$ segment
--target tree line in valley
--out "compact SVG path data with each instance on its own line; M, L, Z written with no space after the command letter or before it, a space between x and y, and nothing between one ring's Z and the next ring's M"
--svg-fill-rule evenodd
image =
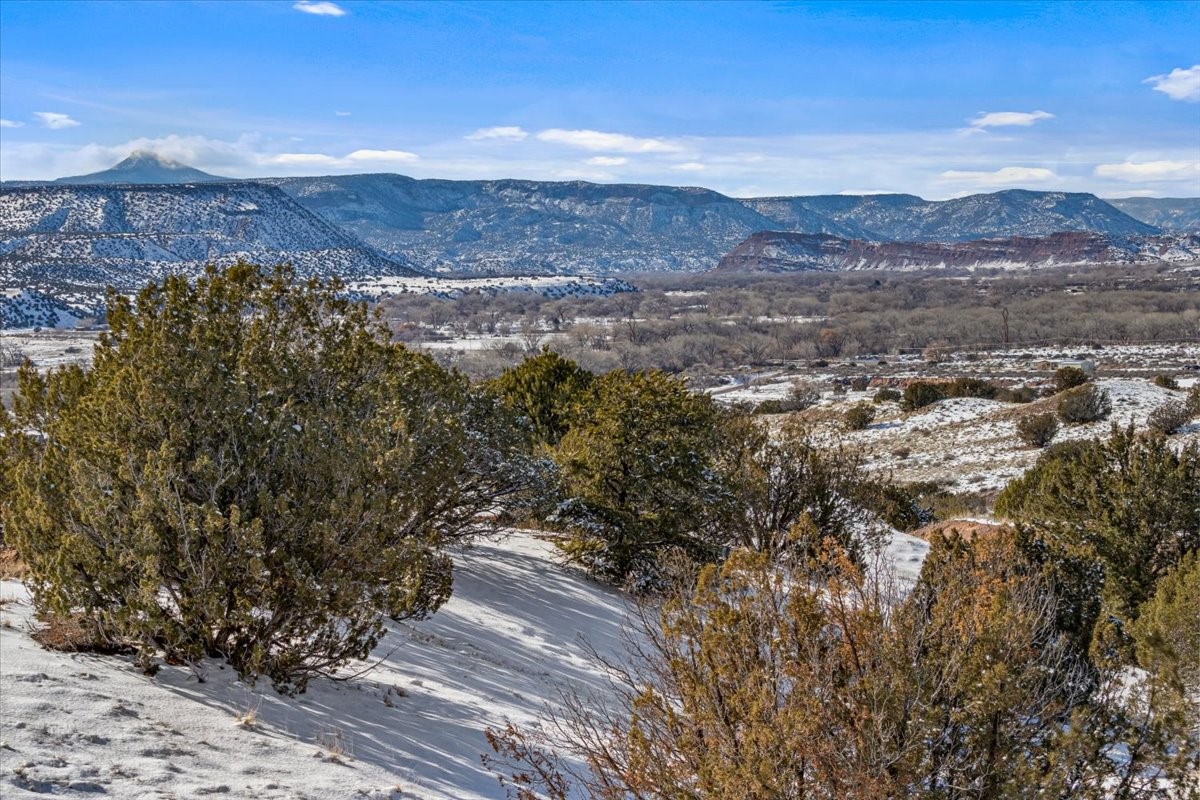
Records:
M1099 346L1115 343L1196 340L1200 315L1200 284L1192 271L1140 265L1130 267L1057 268L1034 272L924 273L869 272L839 273L811 272L782 275L658 275L631 278L640 291L606 296L547 298L533 292L471 293L453 300L420 295L394 295L380 302L386 319L399 339L416 343L441 342L453 350L453 337L507 335L507 343L438 355L474 377L491 377L547 343L591 371L658 369L699 379L737 367L941 349L1050 345Z
M916 586L898 586L882 556L893 525L908 527L923 514L919 492L866 474L855 451L820 438L795 420L771 426L743 411L722 408L661 370L592 370L546 349L480 382L393 341L390 327L330 284L298 280L290 270L241 264L191 281L173 276L130 299L114 294L92 364L40 372L26 364L0 439L3 538L26 563L44 642L133 654L149 674L161 663L224 658L247 680L264 677L287 693L369 654L386 632L385 621L434 614L454 589L447 548L501 524L539 527L574 562L642 598L640 633L606 703L571 696L544 739L514 726L488 731L492 764L518 797L902 797L1195 797L1200 637L1200 450L1174 447L1162 434L1114 430L1109 439L1053 446L996 503L1015 526L985 537L936 536Z

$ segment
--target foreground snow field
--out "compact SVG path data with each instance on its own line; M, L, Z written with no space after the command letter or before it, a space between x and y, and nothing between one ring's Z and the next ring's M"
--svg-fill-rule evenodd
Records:
M350 682L314 681L307 693L294 698L279 697L265 682L251 689L215 661L203 663L200 674L187 667L165 666L153 677L144 676L128 658L47 652L27 636L32 614L23 584L4 581L0 657L0 797L99 796L152 800L201 797L328 799L355 798L453 800L505 797L495 778L481 767L480 756L487 748L482 729L509 720L528 726L547 703L557 703L556 686L601 690L607 681L588 656L584 640L604 656L618 654L630 609L623 595L556 564L552 545L516 531L456 554L454 596L430 621L395 625L376 653L378 668ZM901 580L913 579L928 547L917 538L896 533L885 551Z
M430 621L394 625L377 652L380 667L351 682L314 681L306 695L282 698L263 682L251 689L214 661L203 664L204 683L190 668L165 666L153 678L144 676L127 658L46 652L26 635L31 613L22 584L4 582L4 625L0 632L0 797L19 798L59 795L158 799L208 796L258 798L419 798L464 800L505 796L496 781L481 765L480 754L488 749L482 729L508 719L528 725L546 701L554 701L556 684L598 689L605 681L588 660L580 636L602 653L616 652L628 609L621 595L554 564L551 545L518 533L500 541L483 541L458 556L453 597ZM253 714L253 724L239 724L238 717Z

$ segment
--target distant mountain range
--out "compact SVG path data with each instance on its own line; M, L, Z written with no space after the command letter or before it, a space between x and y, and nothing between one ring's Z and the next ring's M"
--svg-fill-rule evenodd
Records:
M88 185L95 184L171 184L227 181L231 179L216 176L148 151L139 150L107 170L80 176L59 178L53 183L62 184Z
M1158 198L1137 197L1133 198L1111 199L1107 202L1134 218L1167 231L1200 232L1200 198Z
M356 277L423 273L470 275L538 274L609 275L637 272L706 270L757 254L763 247L812 248L890 254L863 256L866 262L894 269L889 243L966 243L984 239L1045 237L1064 232L1094 233L1109 243L1083 255L1086 259L1116 257L1133 249L1150 253L1158 246L1135 241L1173 231L1200 230L1200 199L1125 199L1109 203L1090 194L1012 190L935 202L904 194L734 198L703 188L574 182L420 180L393 174L228 180L146 152L137 152L107 171L44 183L7 183L0 187L0 289L33 289L86 308L95 305L106 284L127 290L172 271L195 272L208 262L227 263L240 257L267 263L290 261L304 274ZM938 261L927 247L919 259ZM830 244L835 238L855 245Z

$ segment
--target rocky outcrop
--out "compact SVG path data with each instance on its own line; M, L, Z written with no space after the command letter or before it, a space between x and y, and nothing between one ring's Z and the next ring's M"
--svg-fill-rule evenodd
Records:
M790 222L803 212L814 214L827 221L828 229L800 231L823 232L860 239L886 241L963 241L989 237L1042 236L1064 231L1087 231L1114 236L1149 235L1159 232L1158 228L1133 218L1091 194L1016 190L1008 190L941 201L929 201L913 195L895 194L854 196L842 195L746 199L745 204L778 221L777 230L799 230Z
M801 234L782 231L768 231L753 234L720 260L717 270L729 272L746 271L780 272L814 270L861 270L866 269L911 270L941 268L1013 268L1042 267L1065 264L1139 263L1165 263L1200 260L1200 235L1184 235L1117 238L1086 232L1063 232L1041 237L1008 237L959 242L879 242L817 234Z

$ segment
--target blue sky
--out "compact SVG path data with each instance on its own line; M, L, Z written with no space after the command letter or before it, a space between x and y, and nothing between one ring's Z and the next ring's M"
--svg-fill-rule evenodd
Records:
M1016 187L1096 192L1104 196L1200 194L1200 1L1149 3L834 3L488 3L276 2L4 2L0 11L0 178L48 178L103 169L137 148L149 148L218 174L240 177L387 171L422 177L571 179L700 185L737 195L904 191L934 198Z

